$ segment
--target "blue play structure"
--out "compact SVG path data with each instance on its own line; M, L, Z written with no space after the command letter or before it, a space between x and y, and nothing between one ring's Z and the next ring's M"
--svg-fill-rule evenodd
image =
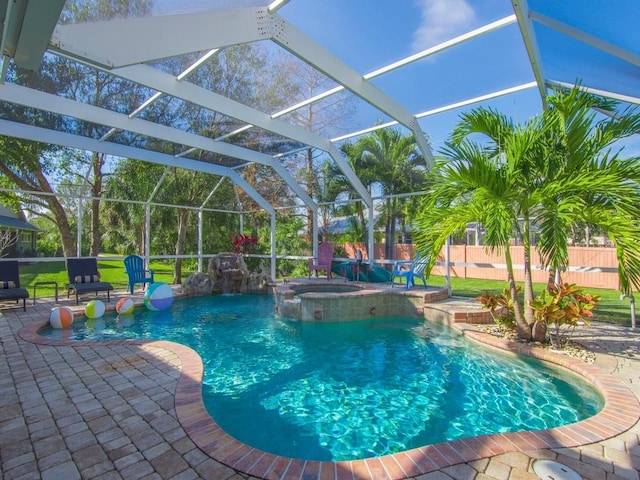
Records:
M354 261L349 262L342 262L332 267L332 272L345 278L350 281L357 280L362 282L385 283L389 283L391 280L391 273L383 268L381 267L364 262L360 264L360 271L358 276L358 264Z

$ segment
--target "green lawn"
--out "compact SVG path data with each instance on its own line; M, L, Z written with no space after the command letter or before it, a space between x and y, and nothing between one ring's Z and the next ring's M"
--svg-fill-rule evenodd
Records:
M590 288L589 293L600 295L602 299L594 311L594 319L631 326L631 315L630 302L626 300L621 300L619 291ZM27 264L20 267L21 279L21 285L32 294L34 282L55 281L59 284L61 295L67 280L66 268L64 261ZM473 298L486 291L499 293L507 286L506 282L492 280L451 278L453 295ZM101 276L101 280L111 283L116 290L125 290L127 286L127 278L122 260L99 260L99 269ZM173 262L151 261L151 267L155 272L155 280L161 282L172 283L173 277ZM37 296L53 296L54 292L53 287L38 287ZM444 277L438 276L431 276L428 281L429 285L445 286ZM534 290L536 294L544 288L544 284L534 284ZM183 268L183 277L187 277L190 272Z
M45 262L20 265L20 278L21 286L33 294L33 286L36 282L57 281L61 295L68 280L65 263L63 260L58 262ZM122 260L99 260L98 265L101 281L111 283L116 290L127 290L128 280ZM171 284L173 279L173 263L152 262L150 266L154 271L154 280ZM37 288L37 296L54 296L54 289L51 285Z
M631 308L629 300L620 300L620 292L615 290L611 290L592 288L585 288L585 291L592 294L600 295L602 299L594 311L594 320L609 322L630 326L631 324ZM475 297L486 291L497 293L502 292L507 286L506 282L494 280L452 278L451 281L453 295L467 297ZM433 285L445 286L445 281L444 277L436 276L430 276L429 283ZM538 294L545 288L545 284L534 284L534 294Z

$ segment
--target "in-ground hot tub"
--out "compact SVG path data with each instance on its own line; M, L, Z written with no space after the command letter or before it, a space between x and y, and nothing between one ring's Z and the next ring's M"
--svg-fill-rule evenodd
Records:
M378 285L362 283L310 282L302 280L288 282L275 288L275 309L280 316L303 321L341 322L365 319L374 316L423 316L422 310L425 292L409 291L399 288L382 287Z

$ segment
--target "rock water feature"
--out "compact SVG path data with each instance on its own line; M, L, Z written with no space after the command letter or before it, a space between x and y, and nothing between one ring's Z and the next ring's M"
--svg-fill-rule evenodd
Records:
M212 278L214 291L219 291L222 293L244 293L246 281L250 275L243 257L240 255L229 253L222 253L210 258L208 267L209 275Z
M208 265L208 273L199 272L192 274L183 282L182 289L187 296L198 296L223 293L265 293L268 283L273 280L265 272L269 270L261 264L257 272L249 272L246 264L242 255L231 253L221 253L210 258Z

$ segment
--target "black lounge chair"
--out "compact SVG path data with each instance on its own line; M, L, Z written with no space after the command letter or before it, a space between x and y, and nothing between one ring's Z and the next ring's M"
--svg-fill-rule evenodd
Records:
M107 291L107 301L110 302L110 292L114 287L109 283L100 281L100 277L97 266L97 258L93 257L86 258L67 258L66 261L69 283L67 285L67 297L69 298L70 293L74 291L76 298L76 305L79 305L79 294L87 292L95 292L97 294L102 291Z
M16 300L17 303L21 298L23 301L23 310L26 311L26 299L29 298L29 294L27 290L23 288L20 288L19 271L19 265L18 261L8 260L0 261L0 300Z

